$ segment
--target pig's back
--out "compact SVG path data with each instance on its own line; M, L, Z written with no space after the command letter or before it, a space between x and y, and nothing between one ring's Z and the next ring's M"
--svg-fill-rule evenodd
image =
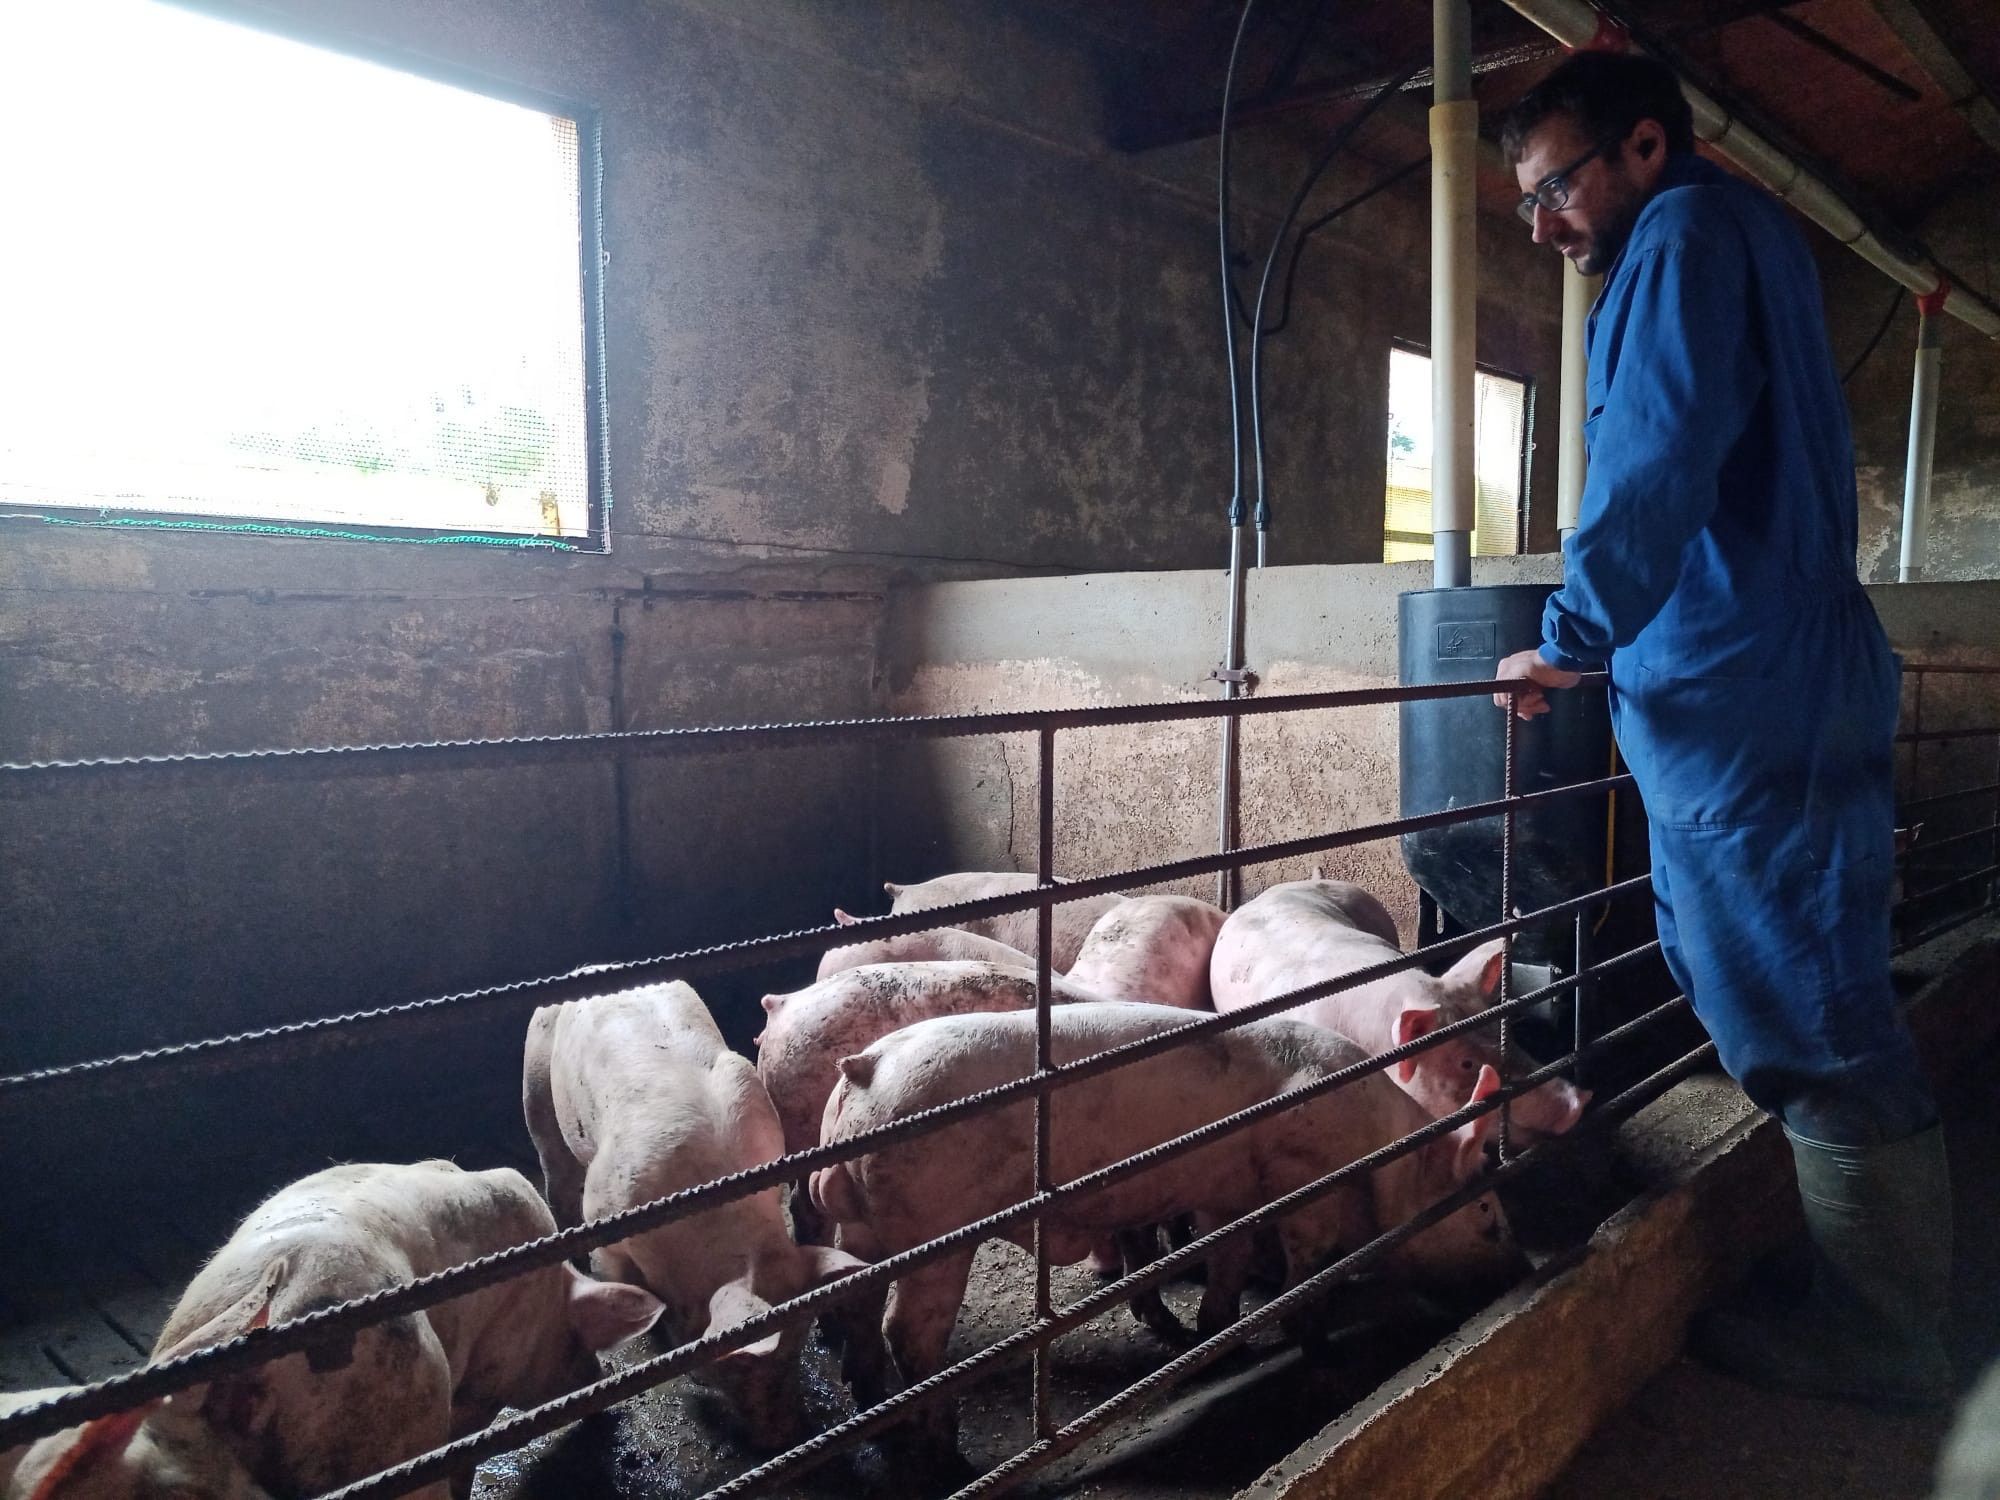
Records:
M1344 882L1316 880L1287 883L1272 887L1230 915L1221 928L1211 960L1210 981L1216 1010L1229 1013L1318 981L1338 977L1400 955L1393 923L1381 903L1362 889Z
M277 1260L284 1259L287 1271L271 1292L271 1319L275 1322L400 1281L406 1281L555 1231L553 1218L528 1180L510 1167L470 1173L445 1160L409 1164L345 1164L316 1173L280 1189L250 1214L189 1284L159 1336L155 1351L169 1349L254 1291Z

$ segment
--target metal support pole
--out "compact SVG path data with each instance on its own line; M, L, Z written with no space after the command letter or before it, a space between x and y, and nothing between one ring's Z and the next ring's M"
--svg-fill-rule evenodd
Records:
M1434 99L1429 126L1432 155L1432 275L1431 340L1433 424L1432 478L1435 587L1469 586L1476 515L1474 481L1474 392L1476 372L1476 209L1475 184L1478 108L1471 91L1470 0L1434 0Z
M1562 312L1557 485L1557 521L1559 545L1566 542L1576 527L1587 473L1587 457L1584 444L1584 424L1588 413L1587 390L1587 320L1602 280L1600 276L1585 276L1566 257L1562 263Z
M1929 512L1941 351L1941 313L1946 294L1940 293L1918 297L1919 331L1913 378L1911 416L1907 458L1899 582L1921 581L1924 575L1929 531Z
M1593 958L1593 934L1590 914L1587 909L1580 909L1574 914L1573 971L1578 981L1572 993L1574 1063L1571 1082L1578 1088L1586 1087L1584 1053L1589 1040L1588 1006L1595 981L1591 974Z
M1511 701L1504 715L1504 749L1503 798L1506 804L1502 819L1501 921L1511 921L1515 914L1514 881L1516 826L1515 799L1517 787L1517 718ZM1502 1080L1505 1084L1510 1052L1510 1013L1504 1008L1513 998L1512 954L1515 941L1511 933L1503 937L1502 964L1500 979L1500 1003L1503 1008L1498 1039ZM1498 1128L1498 1150L1503 1164L1511 1158L1511 1100L1502 1103Z
M1220 675L1225 700L1233 700L1242 695L1245 660L1245 628L1247 608L1247 586L1244 525L1238 524L1231 527L1230 575L1224 670ZM1238 815L1240 799L1240 715L1230 714L1222 719L1221 766L1218 811L1218 853L1227 853L1237 846L1239 828ZM1216 904L1227 910L1233 910L1241 891L1241 870L1234 868L1217 873Z
M1035 1068L1039 1079L1046 1080L1051 1065L1052 937L1053 893L1045 890L1038 911ZM1055 729L1044 726L1039 735L1037 879L1044 888L1053 884L1053 797ZM1038 1197L1050 1187L1050 1142L1053 1102L1045 1080L1035 1093L1033 1188ZM1036 1347L1033 1362L1033 1412L1037 1438L1046 1438L1054 1433L1048 1344ZM1051 1316L1050 1259L1044 1212L1036 1212L1033 1237L1035 1262L1034 1315L1039 1322Z

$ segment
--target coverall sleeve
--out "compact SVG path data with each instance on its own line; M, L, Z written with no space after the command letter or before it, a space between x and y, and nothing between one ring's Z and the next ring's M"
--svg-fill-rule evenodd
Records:
M1725 229L1719 234L1684 235L1648 247L1622 275L1631 279L1617 338L1617 359L1591 444L1588 478L1565 561L1565 582L1545 608L1542 658L1567 670L1587 670L1631 642L1658 613L1676 587L1685 551L1715 514L1721 466L1744 428L1764 381L1763 363L1754 347L1748 251L1741 238Z

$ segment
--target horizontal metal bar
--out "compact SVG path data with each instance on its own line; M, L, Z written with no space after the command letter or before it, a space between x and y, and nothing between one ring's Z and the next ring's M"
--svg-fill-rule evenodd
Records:
M591 762L610 759L854 742L945 739L965 736L1201 720L1454 699L1527 690L1524 681L1494 680L1099 707L716 726L513 738L260 750L0 764L0 800L82 785L159 784L214 776L274 778L402 775L441 766L456 769ZM1605 680L1600 672L1585 679L1592 686Z
M2000 822L1934 839L1920 839L1906 851L1898 867L1907 870L1922 863L1928 855L1972 840L1989 839L2000 833Z
M1896 809L1899 822L1905 819L1911 810L1971 796L1992 794L2000 791L2000 782L1991 782L1985 784L1970 786L1934 794L1900 803Z
M2000 675L2000 666L1992 665L1906 663L1903 668L1904 675L1963 675L1986 676Z
M1920 732L1902 732L1895 735L1895 743L1904 744L1945 742L2000 737L2000 725Z
M640 960L599 965L557 976L509 983L230 1035L0 1076L0 1105L50 1087L109 1086L124 1088L158 1085L166 1072L191 1066L212 1070L230 1067L229 1053L277 1047L285 1057L329 1051L356 1044L355 1029L393 1023L400 1027L440 1018L443 1012L510 1004L521 1007L580 999L634 985L698 978L775 959L810 954L879 937L929 930L966 921L1208 874L1502 815L1504 802L1487 802L1300 839L1287 840L913 912L867 918L849 925L832 924ZM1630 774L1522 794L1515 806L1530 807L1630 785ZM142 1084L118 1075L153 1074Z
M1550 983L1513 999L1511 1005L1524 1008L1542 1003L1604 973L1659 951L1661 943L1656 939L1586 967L1578 973Z
M220 1344L97 1383L0 1417L0 1448L326 1342L343 1333L438 1303L729 1201L1032 1095L1127 1066L1212 1032L1231 1029L1328 993L1411 968L1429 956L1486 941L1484 930L1446 940L1416 953L1279 996L1226 1016L1213 1016L932 1108L845 1141L815 1147L378 1292L238 1336ZM1052 1191L1037 1201L1055 1202L1099 1184L1107 1172L1128 1175L1324 1092L1329 1092L1480 1026L1494 1024L1520 1001L1438 1027L1424 1037L1361 1060L1319 1080ZM1647 876L1566 903L1573 906L1639 887ZM1549 915L1552 907L1515 923Z
M1139 1403L1186 1378L1257 1333L1278 1322L1342 1278L1366 1267L1362 1259L1372 1244L1309 1277L1076 1419L1053 1437L1039 1441L954 1493L949 1500L968 1500L1007 1491ZM1600 1107L1598 1116L1611 1121L1638 1110L1714 1057L1713 1042L1700 1046ZM1569 1138L1563 1137L1515 1157L1442 1201L1440 1207L1462 1196L1464 1202L1491 1188Z
M891 1280L974 1239L981 1240L1069 1196L1087 1193L1157 1164L1161 1154L1196 1149L1219 1135L1305 1101L1295 1095L1323 1092L1327 1079L1223 1119L1194 1133L1023 1200L1002 1211L789 1301L723 1333L691 1342L561 1398L334 1492L323 1500L365 1500L409 1492L659 1384L719 1353L814 1315L826 1303L842 1299L865 1281ZM1033 1323L1002 1343L947 1368L800 1446L815 1448L813 1460L744 1488L756 1469L711 1493L709 1500L787 1478L900 1419L906 1410L1018 1360L1206 1254L1229 1235L1281 1218L1342 1184L1502 1106L1501 1096L1488 1096L1379 1148L1092 1293L1061 1313ZM1468 1185L1350 1254L1330 1270L1350 1274L1492 1187L1502 1176L1496 1172ZM1684 1003L1669 1001L1640 1021Z
M1991 879L2000 873L2000 864L1991 864L1953 879L1915 892L1908 892L1898 905L1898 909L1926 901L1943 894L1983 880Z
M1968 924L1988 917L1995 909L1993 902L1989 901L1969 909L1957 912L1946 918L1923 927L1895 946L1891 953L1901 955Z

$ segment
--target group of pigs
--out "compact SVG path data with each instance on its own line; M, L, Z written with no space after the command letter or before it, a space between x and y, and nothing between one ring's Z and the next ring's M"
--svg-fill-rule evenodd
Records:
M834 948L808 988L767 998L755 1067L727 1047L699 995L679 982L542 1008L529 1023L523 1074L524 1114L545 1174L546 1203L511 1169L468 1173L447 1162L337 1166L284 1188L252 1213L183 1294L153 1353L164 1360L823 1144L843 1142L1035 1072L1036 912ZM317 1495L596 1379L599 1354L662 1324L675 1343L727 1331L806 1291L1005 1209L1032 1192L1033 1105L1025 1099L838 1162L791 1189L791 1226L773 1186L597 1249L591 1277L563 1264L359 1331L348 1346L293 1356L0 1454L0 1494L32 1500L197 1495L225 1500ZM1185 895L1099 896L1057 905L1051 922L1051 1057L1058 1066L1189 1024L1191 1011L1231 1011L1395 957L1398 935L1380 903L1356 886L1316 878L1274 886L1231 914ZM1068 1182L1474 1014L1492 1002L1504 956L1489 943L1437 978L1409 969L1071 1083L1051 1096L1051 1181ZM1043 1217L1052 1259L1132 1268L1155 1255L1162 1225L1218 1226L1291 1192L1497 1089L1499 1056L1489 1028L1476 1028L1146 1170L1058 1201ZM1291 1282L1462 1188L1481 1168L1490 1112L1328 1192L1279 1223L1276 1246ZM941 1368L977 1246L968 1242L826 1312L826 1328L862 1405ZM761 1446L799 1435L798 1323L726 1351L703 1372ZM1389 1268L1415 1280L1487 1285L1520 1268L1499 1204L1481 1195L1397 1247ZM1241 1235L1210 1254L1196 1332L1204 1337L1234 1320L1255 1247ZM898 914L1034 888L1033 876L967 873L889 890ZM1557 1079L1514 1101L1513 1124L1525 1136L1571 1126L1587 1098ZM917 1462L953 1452L950 1404L930 1402L903 1433ZM1134 1304L1146 1326L1173 1340L1189 1336L1153 1293ZM468 1492L467 1476L417 1492L433 1500ZM0 1413L57 1392L0 1394ZM1005 1235L1031 1244L1025 1219Z

